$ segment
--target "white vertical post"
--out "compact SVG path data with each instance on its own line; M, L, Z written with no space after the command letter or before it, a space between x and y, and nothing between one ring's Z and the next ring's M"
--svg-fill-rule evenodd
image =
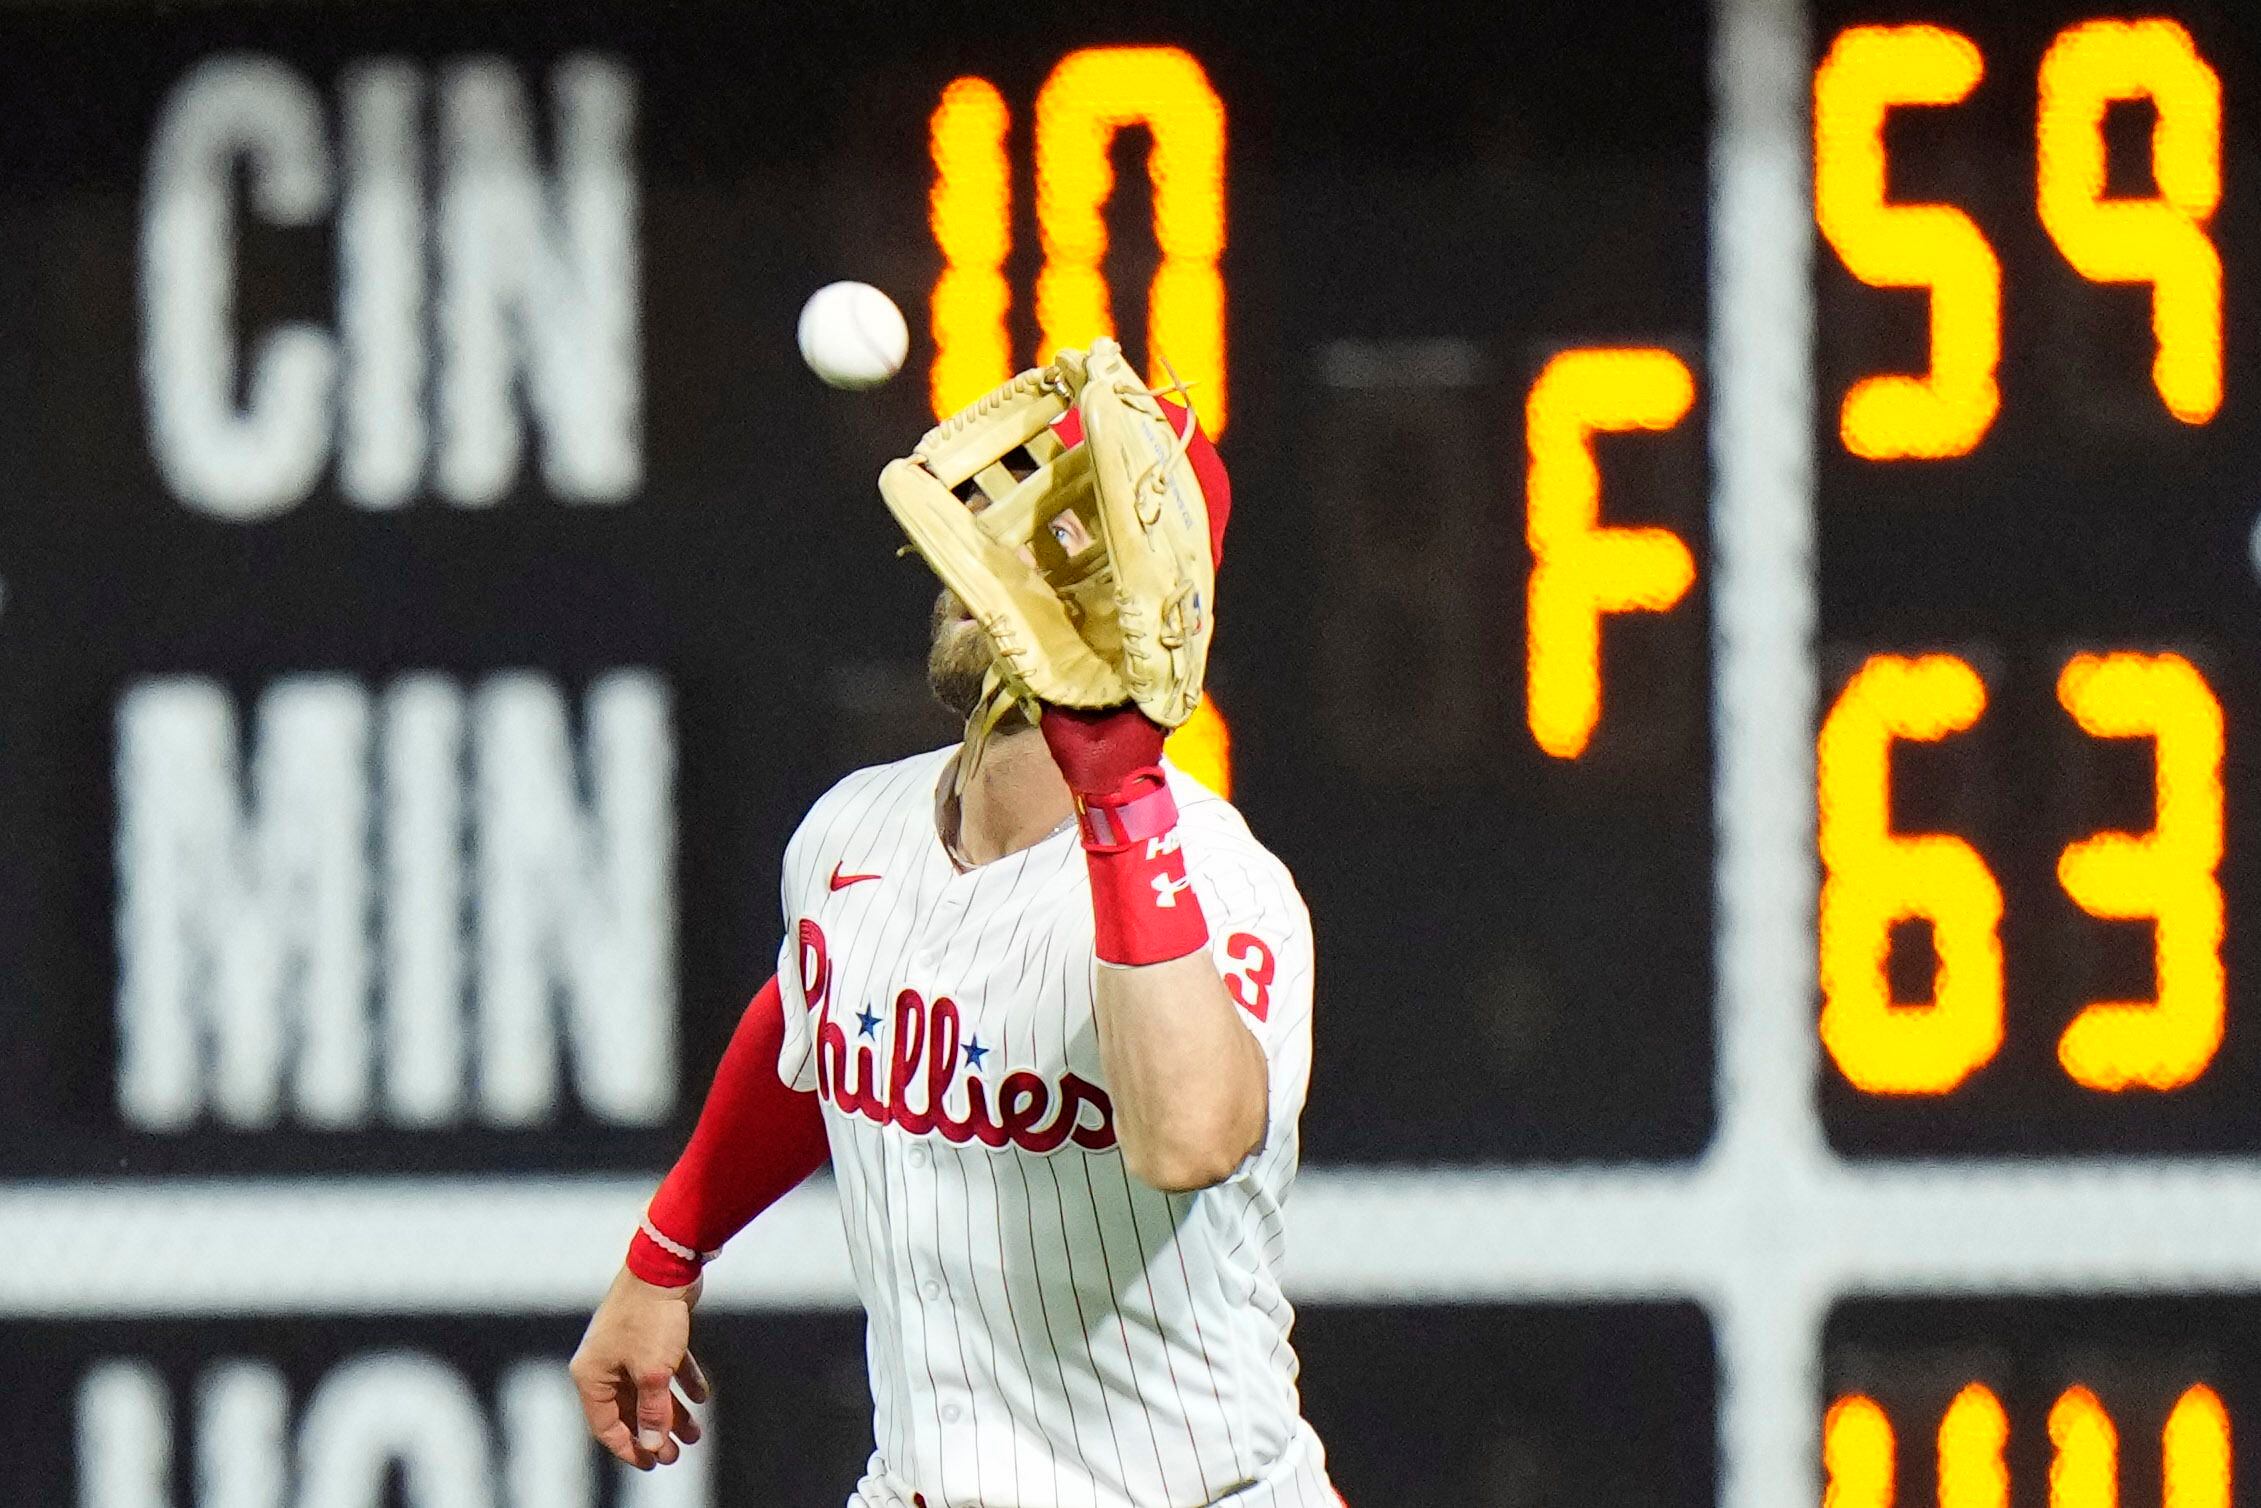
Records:
M1721 1194L1756 1220L1731 1271L1717 1275L1713 1308L1719 1360L1721 1502L1728 1508L1812 1508L1819 1503L1817 1409L1823 1295L1811 1286L1800 1231L1767 1232L1763 1192L1807 1187L1830 1176L1816 1109L1812 924L1815 889L1812 734L1815 716L1814 317L1808 135L1809 50L1803 0L1719 0L1715 8L1710 234L1712 557L1716 877L1717 1134L1708 1170Z

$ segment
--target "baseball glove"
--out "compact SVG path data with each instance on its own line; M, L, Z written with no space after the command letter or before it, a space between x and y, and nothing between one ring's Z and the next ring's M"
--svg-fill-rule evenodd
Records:
M1213 627L1214 569L1209 509L1187 453L1197 431L1189 409L1177 425L1128 366L1115 342L1101 338L1086 352L1060 350L1050 366L1025 371L928 432L909 456L889 463L880 476L881 495L919 552L987 634L996 651L990 724L1014 701L1096 709L1131 702L1166 729L1185 722L1199 700Z

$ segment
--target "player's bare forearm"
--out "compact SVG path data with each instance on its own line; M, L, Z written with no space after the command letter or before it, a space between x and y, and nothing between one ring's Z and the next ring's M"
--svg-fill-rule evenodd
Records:
M1259 1043L1237 1018L1237 1009L1205 949L1175 960L1135 967L1099 964L1095 1008L1101 1054L1114 1107L1116 1131L1128 1170L1142 1182L1167 1192L1193 1191L1227 1179L1262 1141L1266 1128L1268 1067Z

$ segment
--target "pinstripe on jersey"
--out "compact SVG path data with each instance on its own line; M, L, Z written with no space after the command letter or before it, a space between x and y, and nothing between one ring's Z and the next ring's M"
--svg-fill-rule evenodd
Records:
M1165 1195L1131 1179L1115 1146L1092 1011L1096 973L1089 880L1073 829L965 873L955 868L936 834L936 792L952 749L854 773L817 802L787 847L781 891L787 932L779 967L787 1026L779 1071L789 1084L822 1092L850 1259L865 1308L877 1447L849 1508L1146 1508L1201 1504L1333 1506L1319 1441L1300 1417L1289 1308L1276 1279L1310 1057L1313 955L1309 917L1289 875L1227 803L1172 769L1186 855L1220 970L1269 1060L1269 1124L1263 1144L1231 1179L1202 1193Z

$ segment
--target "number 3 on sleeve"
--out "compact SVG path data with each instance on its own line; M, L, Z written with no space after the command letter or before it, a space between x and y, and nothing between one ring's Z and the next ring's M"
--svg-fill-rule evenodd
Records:
M1235 1003L1261 1022L1267 1020L1270 1002L1269 987L1275 977L1276 961L1272 950L1264 941L1250 933L1233 933L1226 941L1226 955L1237 966L1223 971L1224 982Z

